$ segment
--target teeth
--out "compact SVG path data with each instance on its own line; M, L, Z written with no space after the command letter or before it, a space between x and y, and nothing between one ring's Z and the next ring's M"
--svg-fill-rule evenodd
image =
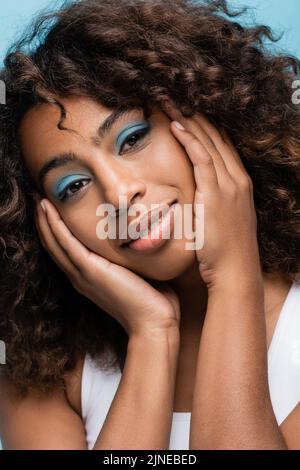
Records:
M141 232L139 236L140 238L146 235L150 232L150 228L151 230L153 229L160 223L162 219L162 215L161 215L158 221L154 222L151 228L151 220L149 221L148 228L142 232Z
M159 225L166 214L170 208L169 206L168 210L165 211L165 210L159 212L159 217L156 221L152 223L152 228L151 225L152 219L153 218L149 217L148 222L148 227L143 231L138 234L138 238L136 240L143 237L147 236L149 233L151 228L151 232L157 225ZM138 230L142 229L141 228L141 224L138 224L136 228ZM129 243L130 243L135 240L131 240Z

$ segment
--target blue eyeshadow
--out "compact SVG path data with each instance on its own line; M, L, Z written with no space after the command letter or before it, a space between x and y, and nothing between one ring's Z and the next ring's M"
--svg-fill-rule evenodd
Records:
M54 197L59 198L60 198L63 193L63 192L68 185L74 181L78 181L78 177L82 177L87 178L86 174L75 173L75 174L68 175L62 178L53 186L52 191Z
M121 147L123 142L129 136L135 132L139 130L144 129L149 127L149 124L142 122L137 122L132 123L127 127L121 131L116 140L116 148L118 152Z

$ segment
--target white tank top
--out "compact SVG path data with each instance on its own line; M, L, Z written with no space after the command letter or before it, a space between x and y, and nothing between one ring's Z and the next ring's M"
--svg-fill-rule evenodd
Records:
M270 394L273 408L279 426L300 401L300 283L293 282L280 312L268 352L268 373ZM81 395L82 416L86 431L87 444L89 451L93 448L106 417L122 376L120 369L114 372L104 370L99 368L88 354L86 354L82 372ZM169 449L180 450L188 450L191 412L173 412Z

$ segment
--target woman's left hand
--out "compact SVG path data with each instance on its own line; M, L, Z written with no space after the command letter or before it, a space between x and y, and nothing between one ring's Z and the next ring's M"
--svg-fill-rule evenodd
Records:
M184 130L178 129L173 121L171 127L175 136L184 147L193 165L196 188L194 202L194 218L196 214L196 204L204 204L204 227L198 225L198 229L203 230L204 242L196 252L201 276L208 287L221 283L233 276L235 281L249 273L256 276L261 273L257 236L257 223L253 197L253 187L251 179L245 169L237 152L225 131L219 132L205 116L199 113L190 118L185 118L181 113L170 101L163 105L163 109L172 121L176 120L183 126Z

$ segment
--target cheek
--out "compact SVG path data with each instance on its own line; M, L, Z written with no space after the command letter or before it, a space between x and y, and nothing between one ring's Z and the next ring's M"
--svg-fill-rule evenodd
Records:
M85 209L77 210L73 209L70 213L63 216L63 219L65 223L74 236L86 247L91 251L113 262L119 262L122 258L118 255L113 244L118 242L114 239L110 240L106 238L102 240L97 234L97 226L101 220L101 217L96 215L94 210L88 211Z
M153 151L153 155L155 155L155 166L151 167L153 172L153 167L159 169L158 173L160 177L164 178L168 183L181 189L184 194L195 191L195 185L193 165L186 151L182 146L174 137L170 136L158 145Z
M99 247L107 245L107 240L101 240L97 238L96 230L98 219L93 210L89 211L82 208L81 210L74 208L69 212L63 215L63 219L65 223L68 227L74 236L84 245L91 250L95 251L96 246L99 253Z

